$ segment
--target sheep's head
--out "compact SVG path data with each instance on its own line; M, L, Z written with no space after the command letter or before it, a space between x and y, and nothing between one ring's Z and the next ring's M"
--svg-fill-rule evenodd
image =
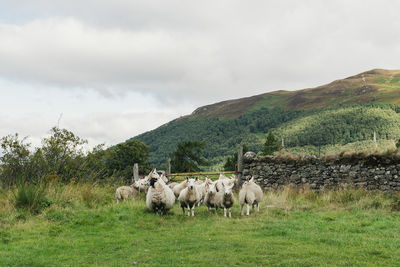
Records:
M250 179L247 177L245 181L243 182L242 187L244 187L252 183L254 183L254 177L253 177Z
M234 185L224 185L222 182L222 185L225 197L226 196L228 196L232 194L232 192Z
M161 178L166 184L168 181L168 179L165 174L163 174L162 173Z
M189 190L194 190L195 186L196 186L196 182L198 179L197 177L196 179L190 178L190 180L187 176L186 180L187 186Z
M159 174L158 174L156 169L153 169L149 176L151 177L149 178L158 178L156 179L160 178Z
M155 188L155 184L158 180L158 178L151 178L149 182L149 185L154 188Z
M218 192L218 190L216 186L216 182L211 182L209 185L208 183L207 192L211 194L216 194L214 193Z
M135 180L134 187L137 189L141 190L145 190L148 185L149 185L149 181L148 177L147 177L140 179L136 181Z

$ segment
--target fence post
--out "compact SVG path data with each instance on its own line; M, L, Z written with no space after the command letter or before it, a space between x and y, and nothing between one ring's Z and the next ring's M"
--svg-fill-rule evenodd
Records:
M133 178L136 182L139 178L139 176L138 163L135 163L133 167Z
M171 173L171 159L169 158L167 158L167 167L166 172L168 177Z
M237 178L239 182L240 186L242 183L242 179L243 163L243 146L240 146L238 150L238 154L237 169Z

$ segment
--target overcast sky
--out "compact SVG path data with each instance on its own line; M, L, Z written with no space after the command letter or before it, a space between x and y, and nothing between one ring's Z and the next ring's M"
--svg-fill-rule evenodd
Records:
M159 126L177 117L191 113L196 107L224 100L248 96L281 89L292 90L316 86L375 68L400 69L400 1L351 1L283 1L233 1L198 1L74 0L63 1L51 0L0 0L0 136L18 132L36 144L60 118L60 127L68 129L89 140L91 145L102 143L112 145Z

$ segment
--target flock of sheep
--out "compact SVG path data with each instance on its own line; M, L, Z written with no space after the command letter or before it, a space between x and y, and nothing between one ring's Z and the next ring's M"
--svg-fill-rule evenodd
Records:
M165 174L159 175L154 168L149 175L136 181L130 186L124 186L117 188L115 197L117 202L133 197L134 190L146 192L146 206L157 214L165 215L173 206L177 199L182 209L182 214L185 215L185 209L187 209L187 216L194 216L194 208L203 204L208 207L209 213L214 208L216 215L219 208L224 209L224 216L231 216L231 209L235 201L232 189L237 183L236 177L229 178L220 173L219 180L213 181L206 177L204 181L197 178L187 178L180 183L173 182L169 183ZM259 205L263 197L263 192L260 186L256 184L253 178L247 180L243 183L239 192L239 203L241 207L241 215L244 215L243 206L247 203L247 210L246 215L250 215L250 206L255 207L256 205L259 212Z

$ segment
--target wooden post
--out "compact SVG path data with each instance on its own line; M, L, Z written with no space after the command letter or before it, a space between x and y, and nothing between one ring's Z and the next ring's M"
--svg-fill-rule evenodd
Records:
M166 173L168 177L171 173L171 159L169 158L167 158L167 166Z
M139 178L139 174L138 163L135 163L133 167L133 178L136 182Z
M242 178L243 166L243 146L240 146L238 150L238 154L237 169L237 178L241 186L242 182Z

